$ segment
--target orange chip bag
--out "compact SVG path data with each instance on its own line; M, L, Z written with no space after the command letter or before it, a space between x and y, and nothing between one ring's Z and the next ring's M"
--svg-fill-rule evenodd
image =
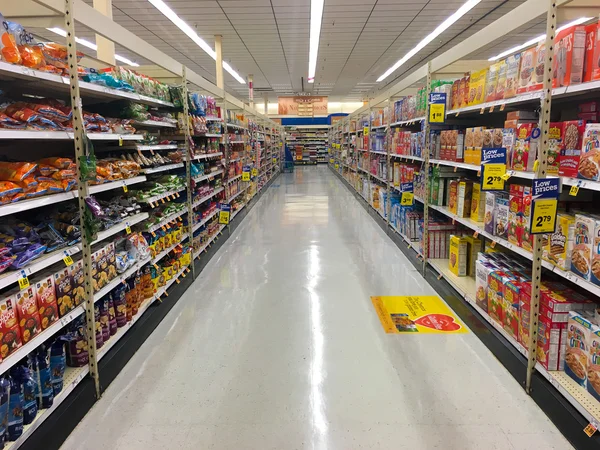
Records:
M22 181L36 170L37 165L33 163L23 162L0 162L0 180L11 181Z
M51 175L53 179L58 180L62 180L71 178L75 178L76 175L74 171L67 169L63 169L56 172Z
M44 158L38 161L38 164L45 166L50 166L59 169L69 169L74 162L69 158L57 157L47 157L49 158Z

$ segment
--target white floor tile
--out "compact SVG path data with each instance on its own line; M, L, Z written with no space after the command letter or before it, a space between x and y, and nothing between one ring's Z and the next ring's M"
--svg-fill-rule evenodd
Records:
M324 167L308 167L280 176L132 359L65 444L64 448L139 449L360 449L473 449L570 448L556 429L512 377L473 334L404 336L385 335L371 304L371 295L436 294L345 187ZM526 434L534 428L539 435Z

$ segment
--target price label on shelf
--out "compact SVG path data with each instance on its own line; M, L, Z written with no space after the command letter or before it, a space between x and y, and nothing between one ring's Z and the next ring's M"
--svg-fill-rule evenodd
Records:
M253 168L251 172L252 176L254 177L258 176L258 170L257 168Z
M24 271L21 271L21 276L18 280L19 287L21 290L24 289L28 288L30 286L30 282Z
M594 424L590 423L589 423L583 430L585 434L589 437L591 437L596 433L597 429L597 428Z
M125 182L124 180L123 183L122 188L124 193L127 193L128 191L128 187Z
M412 206L414 203L414 194L411 192L402 192L401 202L401 206Z
M126 225L125 230L127 235L131 234L132 230L131 230L129 222L126 222Z
M444 123L446 114L446 93L429 93L429 123Z
M532 189L532 204L530 228L532 234L553 233L555 230L558 201L558 197L560 193L560 180L557 178L550 178L548 179L534 179Z
M250 181L250 172L245 171L245 172L242 173L242 181Z
M506 173L506 165L507 157L506 148L482 149L481 180L481 191L490 191L503 190L505 183L504 177Z
M277 162L277 158L273 158L272 160L273 164L276 164Z
M334 169L339 169L339 165L337 162L334 167L336 168Z
M365 137L369 136L370 129L368 128L370 127L364 127L363 129L363 133Z
M119 138L119 142L118 140L119 146L120 147L124 146L123 145L123 139L120 135Z
M230 219L231 205L221 204L220 210L219 213L219 223L225 225L229 224Z
M334 159L332 158L330 158L329 162L330 164L334 164Z
M500 107L499 111L504 111L506 105L504 104L503 103Z
M74 262L72 258L66 250L64 253L63 261L67 267L72 265Z
M569 193L570 196L577 196L579 190L579 186L575 185L571 187Z

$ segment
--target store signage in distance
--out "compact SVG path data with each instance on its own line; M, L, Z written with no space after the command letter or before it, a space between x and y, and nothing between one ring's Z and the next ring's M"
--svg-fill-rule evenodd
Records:
M506 148L482 149L481 180L482 191L491 191L504 190L505 180L507 155Z
M446 93L430 93L429 98L429 123L435 123L439 124L445 122L446 112Z
M545 179L534 179L532 189L532 203L530 229L532 234L538 234L551 233L555 232L556 221L558 201L558 197L561 191L559 178L549 178Z
M221 203L220 206L219 219L219 223L225 225L229 224L230 218L231 206L226 204Z

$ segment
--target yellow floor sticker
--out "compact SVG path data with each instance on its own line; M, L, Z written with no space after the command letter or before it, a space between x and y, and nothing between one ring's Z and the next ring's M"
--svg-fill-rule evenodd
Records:
M375 296L370 298L385 331L392 334L409 333L446 334L453 333L467 333L468 330L442 300L436 296Z

